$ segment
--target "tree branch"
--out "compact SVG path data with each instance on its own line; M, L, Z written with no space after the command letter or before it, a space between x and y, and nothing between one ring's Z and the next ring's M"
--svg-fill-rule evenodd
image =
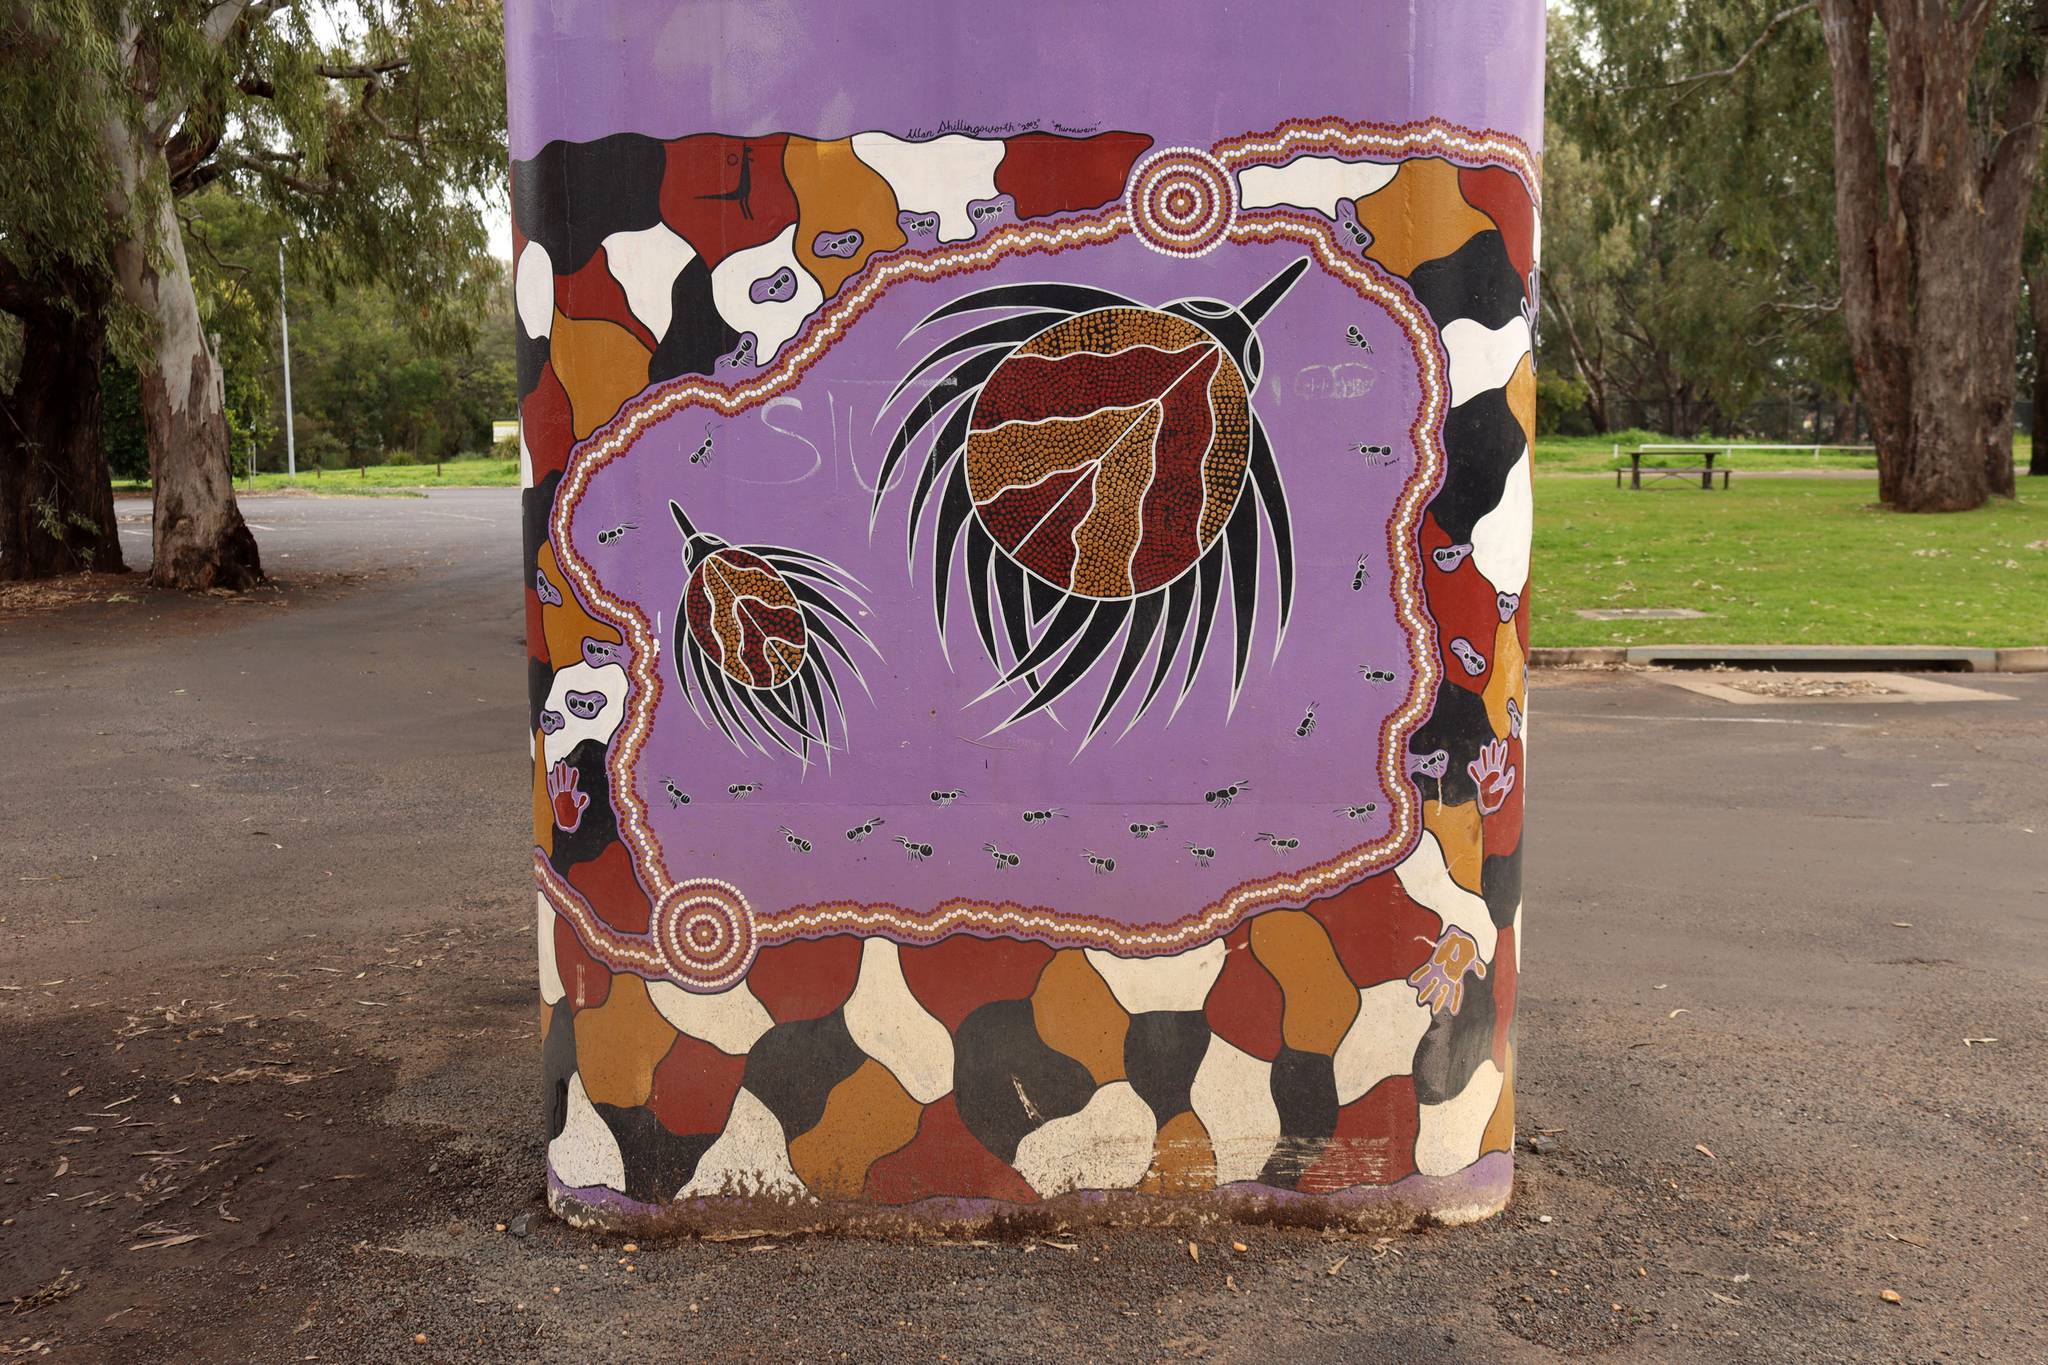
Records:
M344 65L322 64L314 68L318 74L329 79L343 79L380 81L383 76L408 69L410 65L409 56L401 56L380 62Z
M1724 68L1698 73L1667 81L1621 88L1616 93L1685 87L1687 91L1703 82L1734 77L1746 68L1777 29L1793 18L1816 7L1816 0L1805 0L1780 11L1768 20L1760 33L1734 63Z

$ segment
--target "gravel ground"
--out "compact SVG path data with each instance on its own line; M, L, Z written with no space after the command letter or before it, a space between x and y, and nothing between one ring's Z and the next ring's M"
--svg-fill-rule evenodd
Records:
M745 1235L633 1245L556 1226L543 1211L518 605L511 495L480 490L421 499L253 499L282 587L247 603L161 596L132 583L0 620L0 704L20 738L0 754L9 836L0 851L0 1264L0 1355L64 1360L1181 1359L2038 1360L2048 1356L2042 1237L2048 957L2048 678L1952 678L2015 699L2001 704L1721 703L1627 672L1545 673L1534 679L1529 926L1520 999L1518 1184L1509 1213L1485 1225L1378 1236L1272 1226L1034 1228L969 1239Z

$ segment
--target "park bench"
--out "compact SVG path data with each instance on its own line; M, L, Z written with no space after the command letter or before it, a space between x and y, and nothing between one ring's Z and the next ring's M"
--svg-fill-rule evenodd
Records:
M1655 445L1640 447L1629 451L1629 469L1616 468L1616 487L1621 488L1624 471L1629 475L1628 487L1639 491L1643 486L1643 478L1646 473L1653 479L1699 477L1701 489L1712 490L1716 458L1727 453L1727 446ZM1702 458L1700 466L1673 466L1653 465L1645 468L1642 461L1645 454L1670 455L1696 455ZM1724 465L1720 471L1722 489L1727 489L1732 471Z

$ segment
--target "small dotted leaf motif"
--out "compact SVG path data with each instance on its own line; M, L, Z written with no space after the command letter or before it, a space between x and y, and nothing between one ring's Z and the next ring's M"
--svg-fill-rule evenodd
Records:
M670 502L671 513L684 539L683 564L688 575L678 610L678 647L674 652L676 678L697 715L739 748L766 753L770 743L809 764L814 752L845 748L845 710L835 670L841 668L866 686L847 639L874 650L874 646L841 602L866 612L856 579L829 561L803 551L777 546L736 546L697 528L679 503Z

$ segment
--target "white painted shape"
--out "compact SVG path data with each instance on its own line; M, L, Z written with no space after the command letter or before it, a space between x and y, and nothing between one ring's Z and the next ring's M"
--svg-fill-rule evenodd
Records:
M1507 474L1499 503L1476 521L1473 532L1473 561L1480 573L1500 591L1519 594L1526 588L1529 574L1533 517L1533 489L1530 451L1526 445L1521 456Z
M1429 1008L1419 1003L1414 989L1403 979L1395 979L1360 990L1360 1011L1336 1051L1334 1065L1339 1105L1351 1104L1387 1077L1409 1074L1416 1049L1433 1016Z
M543 1003L552 1006L563 998L566 992L559 974L555 950L555 912L546 897L537 893L537 939L538 979Z
M1503 387L1513 375L1518 364L1531 352L1531 336L1528 321L1519 315L1496 329L1489 330L1473 318L1457 318L1444 327L1440 334L1448 356L1452 407L1458 406L1482 393Z
M555 279L550 256L538 242L529 241L521 253L515 271L515 303L521 326L529 338L544 339L550 335L554 306Z
M579 1073L569 1081L566 1120L563 1132L548 1144L548 1164L555 1177L565 1185L574 1188L602 1187L622 1191L625 1181L623 1158L614 1136L590 1102Z
M743 1088L738 1091L723 1133L702 1156L691 1181L676 1192L675 1199L725 1196L800 1199L808 1193L790 1165L785 1135L779 1122L759 1099Z
M939 214L938 237L943 242L971 240L975 228L968 214L969 201L996 197L995 173L1006 149L1001 140L982 140L956 134L921 142L908 142L883 133L861 133L851 138L855 155L889 183L901 211Z
M1238 174L1240 205L1246 209L1284 205L1313 210L1335 219L1339 201L1367 197L1385 186L1396 174L1397 166L1372 162L1348 162L1329 157L1301 156L1283 165L1250 167Z
M1219 1186L1257 1178L1281 1137L1281 1123L1271 1091L1271 1065L1238 1049L1221 1038L1213 1036L1192 1085L1192 1109L1208 1133L1216 1160L1216 1181Z
M1456 1173L1478 1159L1484 1131L1498 1103L1504 1080L1503 1073L1489 1060L1481 1063L1462 1092L1445 1103L1419 1105L1419 1122L1415 1156L1418 1171L1428 1176L1444 1176Z
M628 683L623 665L613 663L600 667L580 662L556 672L544 707L558 713L565 722L561 729L542 737L543 759L549 766L567 756L579 744L590 738L607 745L622 719ZM601 692L605 699L598 713L587 721L574 715L566 707L566 694L571 690L581 692Z
M1078 1190L1121 1190L1135 1187L1150 1169L1158 1126L1154 1113L1128 1082L1118 1081L1101 1087L1080 1112L1049 1121L1025 1136L1018 1145L1014 1166L1043 1199Z
M1210 990L1224 966L1228 949L1220 939L1176 955L1150 958L1120 958L1099 949L1085 949L1085 957L1107 983L1114 996L1129 1014L1163 1010L1188 1011L1201 1009Z
M1512 926L1514 930L1514 952L1516 972L1519 980L1521 968L1521 959L1523 944L1522 911L1523 907L1522 902L1518 902L1514 917Z
M796 228L793 224L769 242L731 254L713 268L711 280L715 311L736 332L753 332L756 338L755 363L765 365L801 328L806 319L823 304L823 292L816 280L798 263L793 251ZM793 296L785 302L754 303L749 287L786 267L794 273L797 283Z
M744 981L716 995L692 993L669 981L648 983L649 998L663 1018L678 1031L701 1040L732 1056L744 1056L773 1023L772 1017Z
M672 320L673 304L672 289L676 277L697 255L693 247L665 224L659 223L643 230L616 232L603 240L609 270L620 285L632 312L658 341L664 337Z
M844 1020L853 1040L864 1053L885 1065L905 1090L922 1104L930 1104L952 1090L954 1054L950 1033L911 995L901 967L897 944L878 937L864 940L858 985L844 1006Z
M518 439L519 485L522 490L534 487L532 462L529 449L524 439L522 424Z
M1460 886L1450 878L1441 846L1434 835L1425 831L1411 855L1394 869L1405 892L1415 901L1438 915L1446 927L1456 926L1472 936L1480 949L1480 961L1491 961L1498 936L1483 899Z

